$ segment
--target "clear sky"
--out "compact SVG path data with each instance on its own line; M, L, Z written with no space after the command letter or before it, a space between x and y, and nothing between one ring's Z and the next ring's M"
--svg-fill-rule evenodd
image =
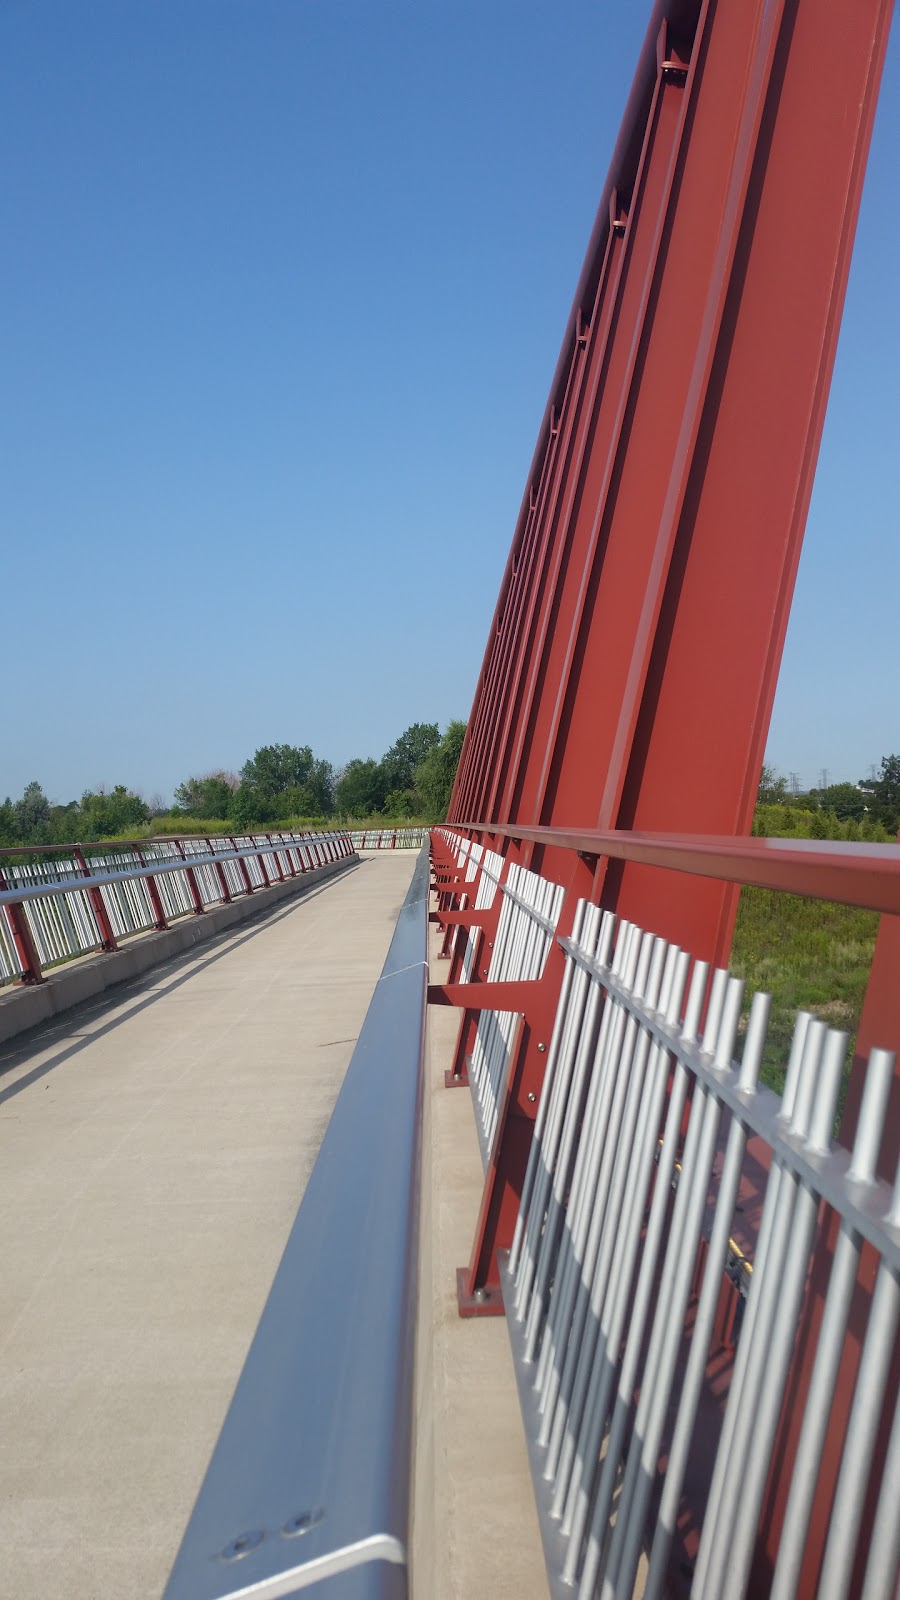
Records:
M184 776L237 766L263 742L307 743L334 762L381 753L410 722L466 716L560 340L650 8L646 0L153 0L0 0L0 512L4 679L0 797L36 777L57 802L116 781L167 796ZM823 448L770 742L771 758L806 784L860 774L900 744L898 461L900 457L900 196L900 50L893 30Z

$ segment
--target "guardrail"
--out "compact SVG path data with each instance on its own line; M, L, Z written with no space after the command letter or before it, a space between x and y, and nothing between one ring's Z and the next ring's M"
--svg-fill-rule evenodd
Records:
M587 1597L605 1580L614 1594L632 1595L662 1452L667 1458L653 1527L644 1596L662 1597L685 1478L709 1450L706 1438L695 1439L704 1376L714 1332L748 1139L762 1139L771 1158L762 1219L694 1576L694 1592L710 1599L744 1594L806 1282L820 1198L841 1214L840 1245L821 1329L772 1594L795 1595L832 1396L864 1240L879 1254L878 1281L863 1356L863 1376L844 1446L835 1512L825 1560L828 1596L847 1594L879 1418L886 1406L889 1359L900 1303L900 1193L874 1177L894 1062L890 1051L872 1052L859 1132L851 1158L834 1151L832 1133L848 1038L807 1013L799 1013L783 1099L758 1084L770 997L755 994L739 1063L733 1062L743 991L741 981L696 962L685 952L625 922L613 946L614 917L580 902L575 937L563 941L567 967L512 1249L501 1269L544 1529L557 1577ZM882 1546L893 1530L896 1484L881 1482L878 1522L862 1593L893 1595Z
M290 1596L327 1577L329 1600L402 1600L406 1597L418 1206L423 1083L428 863L423 849L344 1082L165 1593L165 1600L217 1600L246 1595L261 1600Z
M355 849L420 849L429 837L429 829L424 827L390 828L374 828L350 830L349 837Z
M43 981L44 968L93 951L114 951L121 939L154 929L163 930L179 917L202 914L208 907L249 894L355 853L347 833L305 835L278 833L251 836L164 838L102 845L45 846L0 850L0 985L17 979L30 984Z
M670 943L484 846L485 835L567 849L592 871L604 856L900 912L900 848L779 840L708 839L475 824L479 840L449 828L434 837L439 916L455 945L449 983L431 986L428 999L465 1008L450 1082L471 1085L486 1175L475 1245L457 1286L463 1315L506 1309L552 1594L626 1600L643 1557L642 1592L655 1598L671 1591L716 1600L755 1594L891 1600L900 1574L900 1414L895 1377L900 1316L900 1170L888 1112L895 1065L893 1051L874 1047L859 1068L864 1084L850 1149L834 1143L834 1124L846 1061L847 1035L799 1012L782 1097L759 1085L770 997L757 993L742 1023L743 984Z

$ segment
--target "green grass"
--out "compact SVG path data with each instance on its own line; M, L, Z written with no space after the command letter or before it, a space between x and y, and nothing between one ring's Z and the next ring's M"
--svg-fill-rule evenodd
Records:
M163 815L157 817L131 837L162 835L197 834L208 836L217 836L247 833L339 831L363 828L402 828L427 826L431 825L415 818L387 818L376 815L363 818L311 817L292 816L242 827L227 819L200 819L182 816Z
M744 888L741 893L730 963L731 971L746 982L746 1012L753 992L762 989L772 994L772 1010L761 1080L781 1093L797 1009L808 1010L829 1024L850 1034L847 1056L849 1070L878 927L878 913L757 888Z

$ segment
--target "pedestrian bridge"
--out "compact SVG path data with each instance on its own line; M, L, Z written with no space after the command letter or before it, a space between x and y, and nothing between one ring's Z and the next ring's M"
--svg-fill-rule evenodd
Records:
M398 834L196 838L0 856L0 1180L3 1208L0 1387L4 1412L0 1589L5 1596L269 1600L309 1591L329 1600L446 1600L483 1595L618 1600L895 1600L900 1569L900 999L900 845L749 837L824 414L891 12L890 0L655 1L539 432L447 812L425 855L403 854ZM739 885L860 906L883 914L854 1047L827 1003L797 1016L781 1094L761 1083L770 997L749 995L727 968ZM445 652L468 572L435 639Z
M755 994L741 1023L742 983L582 894L515 860L517 840L699 877L731 877L900 911L900 848L584 833L505 826L506 854L450 827L433 831L429 847L396 833L359 855L347 835L149 843L31 864L7 852L0 918L23 981L0 994L0 1233L3 1595L268 1600L314 1590L333 1600L484 1593L532 1596L820 1595L890 1600L900 1557L895 1505L900 1427L894 1364L900 1303L900 1196L878 1173L895 1155L887 1117L895 1054L873 1047L846 1149L833 1142L848 1036L801 1012L781 1098L759 1085L769 998ZM69 960L42 966L51 928L74 941ZM146 931L123 937L124 907Z
M336 1101L413 875L418 853L387 833L370 838L372 852L332 863L330 878L286 885L290 892L244 920L0 1044L0 1413L4 1600L150 1600L163 1592ZM489 1490L512 1547L497 1593L541 1596L546 1587L505 1330L500 1323L465 1325L457 1319L453 1270L467 1252L481 1188L481 1169L468 1098L442 1094L452 1012L437 1016L433 1078L440 1091L436 1135L428 1105L426 1171L437 1165L447 1188L437 1212L428 1203L421 1261L432 1392L422 1406L432 1447L419 1479L419 1497L430 1497L422 1550L425 1594L477 1594L483 1572L502 1564L494 1538L482 1525L478 1510ZM116 954L85 956L45 984L128 957L128 942ZM38 993L25 987L0 991L0 1026ZM240 1587L241 1563L213 1567L222 1594ZM201 920L190 915L179 925L196 936Z

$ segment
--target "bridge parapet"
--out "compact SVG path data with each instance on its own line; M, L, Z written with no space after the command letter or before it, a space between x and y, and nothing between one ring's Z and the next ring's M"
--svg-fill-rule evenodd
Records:
M249 836L162 838L106 844L30 847L0 850L0 985L17 980L31 985L43 982L45 968L96 951L115 952L119 940L137 933L167 929L177 918L202 914L209 908L278 884L354 854L348 833L311 834L273 833Z
M430 1000L464 1008L449 1084L470 1082L485 1166L485 1185L470 1265L458 1275L461 1314L507 1313L552 1593L649 1595L807 1594L812 1565L831 1594L893 1595L900 1549L895 1519L900 1423L895 1370L900 1304L900 1163L890 1111L896 1052L877 1046L858 1059L839 1144L834 1125L846 1067L847 1035L799 1012L782 1097L759 1084L770 997L754 995L737 1063L743 983L577 891L587 869L601 878L601 857L818 895L893 913L900 911L900 847L775 840L712 839L475 824L434 836L439 919L456 942L448 983L431 987ZM577 870L566 888L517 862L517 843L568 851Z
M165 1600L219 1600L251 1593L255 1600L274 1600L329 1578L328 1595L367 1600L406 1596L410 1493L424 1029L427 976L428 856L422 851L343 1085L171 1576Z

